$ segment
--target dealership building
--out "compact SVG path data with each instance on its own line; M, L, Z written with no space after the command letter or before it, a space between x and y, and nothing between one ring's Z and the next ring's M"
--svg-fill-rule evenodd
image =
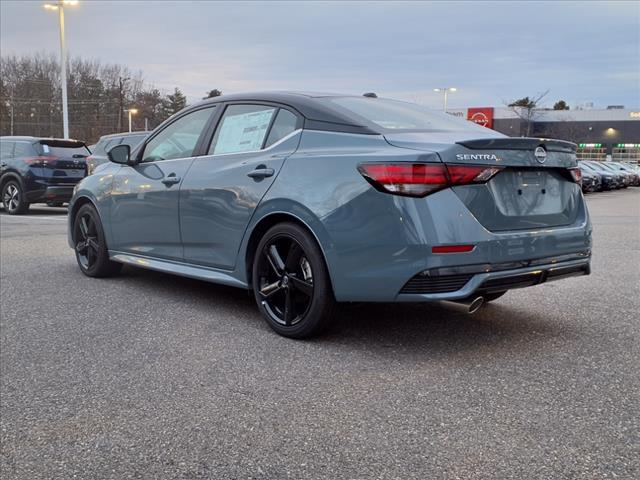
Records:
M626 161L640 164L640 109L630 109L618 107L610 107L606 109L592 109L567 110L535 109L528 123L526 116L521 110L518 114L508 107L472 107L463 109L448 109L448 114L467 119L510 136L527 136L527 127L529 122L529 136L564 139L578 144L577 154L580 159Z

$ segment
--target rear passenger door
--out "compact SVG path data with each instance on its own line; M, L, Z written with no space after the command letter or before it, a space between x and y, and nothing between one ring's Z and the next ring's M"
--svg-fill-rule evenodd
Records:
M299 143L302 123L302 117L292 110L274 104L226 104L205 156L200 157L195 160L181 188L180 211L180 221L185 260L191 263L230 270L234 268L241 240L256 207L273 182L285 159L295 151Z

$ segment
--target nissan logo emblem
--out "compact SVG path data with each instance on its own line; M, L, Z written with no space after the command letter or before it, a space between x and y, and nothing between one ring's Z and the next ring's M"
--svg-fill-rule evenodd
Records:
M538 146L534 151L534 155L537 161L542 164L546 161L547 153L543 146Z

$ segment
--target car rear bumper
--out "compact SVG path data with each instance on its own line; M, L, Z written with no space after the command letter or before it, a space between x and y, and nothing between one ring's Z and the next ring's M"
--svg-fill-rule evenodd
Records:
M430 290L430 293L417 293L421 284L414 283L410 288L406 288L415 278L410 281L397 296L395 301L406 302L414 302L448 300L456 300L518 288L523 288L569 277L586 275L590 275L590 256L585 254L584 258L508 270L471 274L464 274L441 276L424 276L430 280L421 283L423 290ZM438 290L449 290L459 285L463 286L453 291L443 292ZM415 293L406 293L410 291L417 292Z
M592 229L584 201L579 197L577 216L571 224L562 226L541 226L529 229L506 231L491 231L484 227L452 190L444 190L422 199L391 197L389 203L382 203L386 197L381 197L377 204L373 194L366 199L366 207L354 209L373 212L371 219L361 223L346 215L340 217L349 227L330 231L332 243L324 243L331 247L326 256L337 301L389 302L398 301L425 301L464 298L479 290L485 280L541 270L545 271L560 266L574 266L573 262L585 267L581 271L587 274L592 242ZM445 279L447 291L407 291L406 286L415 277L425 272L442 276L464 274L468 276ZM433 251L433 246L470 245L472 250L458 253L439 253ZM354 238L353 231L368 232ZM544 281L554 276L545 274L540 278ZM504 290L516 287L508 285Z
M68 202L73 195L73 191L75 184L70 186L51 186L47 187L44 193L43 197L45 201L64 202Z

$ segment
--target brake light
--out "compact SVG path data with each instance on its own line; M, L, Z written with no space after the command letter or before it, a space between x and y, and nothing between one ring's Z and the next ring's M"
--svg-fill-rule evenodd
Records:
M40 156L36 157L27 157L22 159L23 162L31 166L41 166L46 165L48 161L52 161L57 159L57 157L43 156Z
M452 186L486 182L502 169L498 167L493 167L473 165L449 165L441 163L362 163L358 168L361 174L377 189L384 192L407 196L422 197L439 190Z
M569 171L575 183L581 184L582 182L582 173L581 169L576 167L577 168L570 168Z
M475 247L475 245L446 245L442 246L432 246L432 253L436 254L459 253L467 253L472 251Z

